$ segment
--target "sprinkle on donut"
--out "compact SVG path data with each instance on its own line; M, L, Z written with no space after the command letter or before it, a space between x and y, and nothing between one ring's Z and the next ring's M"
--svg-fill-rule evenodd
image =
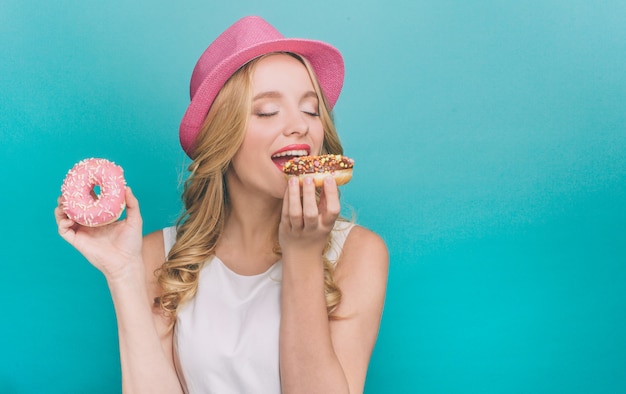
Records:
M354 160L341 155L329 155L296 157L286 162L283 168L283 172L288 175L295 175L297 176L305 174L326 173L332 173L336 171L351 169L354 165Z
M351 180L355 160L341 155L328 154L317 156L307 156L295 157L285 163L283 167L283 172L287 178L296 176L301 186L306 178L311 177L316 187L322 187L325 177L332 176L338 186L345 184Z
M61 203L64 211L69 218L82 225L92 227L105 225L115 221L120 217L125 207L125 181L122 168L114 163L105 159L97 158L84 159L76 164L68 172L61 188Z

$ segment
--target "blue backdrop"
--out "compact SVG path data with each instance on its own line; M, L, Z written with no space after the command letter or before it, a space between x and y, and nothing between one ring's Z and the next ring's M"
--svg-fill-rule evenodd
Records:
M353 181L343 188L344 205L353 207L359 222L381 234L389 245L391 260L388 295L380 336L371 362L366 393L626 393L626 5L623 1L535 0L520 2L494 1L275 1L262 6L251 0L229 2L141 0L78 1L4 0L0 5L0 205L3 209L0 297L4 308L0 330L0 393L115 393L121 391L115 317L103 276L58 236L52 213L65 172L80 158L102 156L121 164L142 205L146 233L171 224L179 212L180 181L186 161L177 141L178 123L188 102L188 80L196 59L212 39L235 20L247 14L262 15L286 35L323 39L344 52L347 69L345 87L336 109L336 121L347 152L357 163Z

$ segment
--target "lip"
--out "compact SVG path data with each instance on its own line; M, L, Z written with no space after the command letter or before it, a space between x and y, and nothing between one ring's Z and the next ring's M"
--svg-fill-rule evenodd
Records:
M305 151L307 155L310 155L311 149L310 145L306 144L291 144L281 148L272 154L271 157L278 154L289 151L297 151L295 150ZM282 168L284 164L291 156L287 156L283 158L277 158L279 159L273 158L272 160L277 169L282 173Z
M287 151L294 150L306 150L308 156L310 153L311 149L310 145L306 144L292 144L284 147L273 153L272 154L271 156Z

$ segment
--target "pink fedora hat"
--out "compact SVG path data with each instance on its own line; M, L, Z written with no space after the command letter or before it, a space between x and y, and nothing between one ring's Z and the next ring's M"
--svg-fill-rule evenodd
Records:
M338 98L344 81L344 65L342 56L336 48L321 41L302 39L286 38L262 18L250 15L241 19L225 30L204 52L199 59L193 71L190 86L191 101L182 119L180 126L180 142L187 155L192 156L197 134L216 96L227 80L241 67L250 61L264 54L275 52L291 52L301 55L310 62L315 72L327 101L332 109Z

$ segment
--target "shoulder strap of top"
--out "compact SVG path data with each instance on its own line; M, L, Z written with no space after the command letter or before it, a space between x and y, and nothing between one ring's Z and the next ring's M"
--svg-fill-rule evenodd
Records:
M176 238L176 227L174 226L170 226L172 227L167 227L162 230L163 231L163 235L165 252L165 257L167 258L171 249L175 242Z
M336 221L333 229L331 233L331 242L330 247L326 254L326 258L334 265L336 264L341 254L342 249L345 242L350 232L355 225L353 222L340 221Z

